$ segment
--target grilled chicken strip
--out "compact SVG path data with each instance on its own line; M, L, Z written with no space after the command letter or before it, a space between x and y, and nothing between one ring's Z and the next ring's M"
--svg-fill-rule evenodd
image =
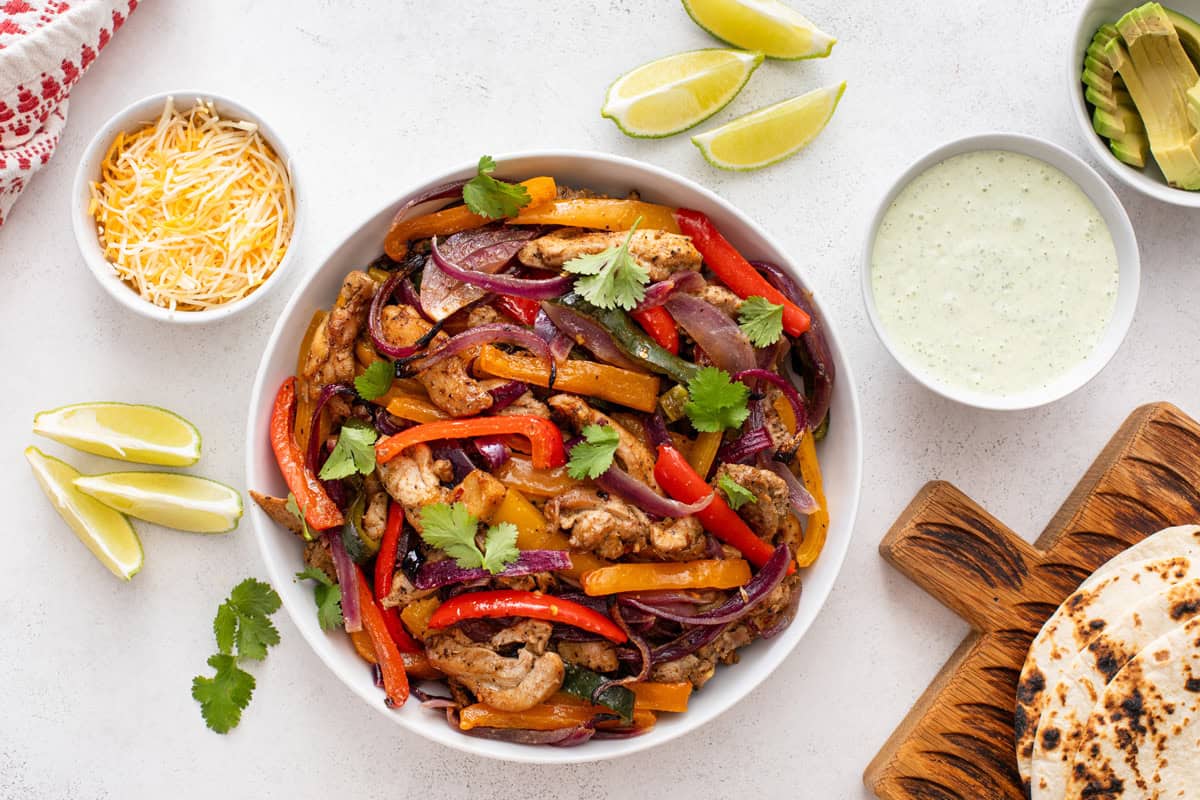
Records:
M416 377L425 387L433 403L454 417L475 416L490 408L493 402L492 397L482 385L469 374L468 366L477 354L477 350L472 349L419 372ZM432 327L415 309L408 305L386 306L380 315L384 333L390 342L398 346L412 345L429 332ZM435 351L449 340L449 335L440 332L430 344L429 351Z
M568 394L559 394L549 398L547 402L554 411L565 417L576 431L581 431L587 425L606 425L612 427L619 435L619 442L615 456L616 461L628 473L657 491L658 486L653 474L655 460L654 456L647 446L614 419L588 405L580 396Z
M302 372L309 401L315 401L324 385L352 381L356 374L355 342L366 324L370 304L378 285L364 272L355 270L347 275L340 290L338 298L325 323L315 332ZM349 404L343 397L333 397L328 406L334 419L344 418L349 412Z
M550 525L569 534L569 544L576 550L593 552L603 558L615 560L629 554L638 554L646 558L670 561L698 558L704 552L706 543L703 530L696 518L669 519L651 523L644 512L622 499L608 495L603 497L594 489L579 487L552 498L546 505L544 511Z
M441 483L451 481L453 474L450 462L443 460L434 460L431 449L425 444L418 444L411 447L378 468L381 481L388 494L402 505L409 523L419 529L419 511L424 505L446 501L450 493Z
M757 500L744 506L737 511L750 527L762 538L768 541L774 538L791 514L787 485L782 478L767 470L751 466L725 462L719 467L715 476L716 481L724 474L755 495Z
M529 267L557 269L575 257L599 253L609 248L621 245L627 235L627 231L605 232L591 232L575 228L563 228L541 237L524 246L518 254L519 261ZM631 239L630 252L639 265L646 269L652 281L660 281L681 270L700 270L702 258L687 236L656 230L637 230Z
M524 620L497 633L487 642L476 643L457 627L430 635L426 638L426 652L432 665L463 684L481 701L495 708L507 711L525 711L549 698L561 687L564 674L563 663L559 655L546 649L553 628L549 623L533 620ZM496 651L500 648L517 643L523 645L513 657L505 657Z

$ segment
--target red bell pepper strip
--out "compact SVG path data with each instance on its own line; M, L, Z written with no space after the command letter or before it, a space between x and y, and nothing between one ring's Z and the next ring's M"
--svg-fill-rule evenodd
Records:
M753 296L761 296L773 303L783 306L783 328L790 336L799 336L810 328L811 320L808 314L778 291L723 237L706 215L700 212L688 209L678 209L675 213L676 220L682 233L688 235L708 266L727 287L743 299Z
M679 354L679 337L676 325L670 314L665 308L660 306L640 311L633 311L629 313L657 344L675 355Z
M365 576L360 567L355 567L358 573L358 589L364 627L370 638L381 671L386 697L386 704L392 708L402 707L409 697L409 685L402 655L388 631L381 608L375 602Z
M376 557L374 575L374 589L375 599L379 602L385 624L390 635L402 653L414 653L421 652L421 647L406 630L396 608L387 608L382 605L384 598L390 595L399 542L404 520L404 513L401 505L393 501L389 505L385 531Z
M305 464L303 455L293 436L293 422L296 404L294 377L289 377L280 388L274 402L269 428L271 446L284 480L302 512L309 527L315 530L326 530L344 525L344 518L338 507L329 497L309 467Z
M441 629L466 619L489 618L516 616L545 620L570 625L594 633L621 645L628 640L627 634L608 617L576 602L536 592L513 590L498 590L457 595L439 606L430 618L429 628Z
M717 494L706 508L695 515L704 527L718 539L736 548L754 565L762 567L771 557L775 549L758 537L727 503L721 495ZM714 491L692 467L679 450L667 443L658 447L658 458L654 470L655 477L662 489L672 498L683 503L695 503ZM793 564L789 569L789 574L795 569Z
M386 438L376 444L376 455L378 463L386 463L407 448L417 444L431 441L503 434L522 434L530 440L533 465L540 469L551 469L564 465L567 459L561 432L555 424L548 419L527 415L511 415L435 421L418 425Z
M498 309L526 325L534 325L540 306L537 301L510 295L500 295L496 300L494 304Z

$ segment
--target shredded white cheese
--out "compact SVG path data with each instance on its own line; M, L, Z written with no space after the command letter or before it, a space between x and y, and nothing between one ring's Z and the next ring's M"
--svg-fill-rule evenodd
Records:
M179 112L170 97L158 121L130 135L118 134L101 165L101 181L92 182L89 213L96 219L100 244L120 277L150 303L174 310L199 311L247 297L275 271L287 250L294 225L293 192L289 171L251 122L222 119L210 103L198 102L188 112Z

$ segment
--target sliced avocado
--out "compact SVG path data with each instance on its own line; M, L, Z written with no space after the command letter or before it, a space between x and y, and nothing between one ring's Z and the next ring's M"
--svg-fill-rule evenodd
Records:
M1149 141L1145 133L1129 133L1110 141L1110 149L1114 156L1124 163L1139 168L1144 168L1150 155Z
M1194 128L1200 131L1200 82L1189 90L1186 95L1188 107L1187 108L1190 121Z
M1194 64L1200 65L1200 23L1178 12L1168 8L1163 9L1176 30L1182 45Z
M1109 112L1097 107L1093 114L1093 127L1100 135L1113 140L1128 133L1141 133L1145 131L1142 119L1133 108L1118 107L1115 112Z
M1112 93L1103 93L1089 86L1085 91L1085 98L1091 105L1110 113L1115 112L1120 106L1136 114L1136 109L1130 96L1126 90L1114 88Z
M1101 27L1096 33L1087 50L1082 81L1086 84L1085 99L1094 106L1093 125L1098 134L1109 140L1110 147L1118 159L1133 166L1143 167L1149 154L1149 145L1137 110L1120 76L1112 72L1103 48L1109 41L1120 40L1120 35L1115 25L1108 24Z

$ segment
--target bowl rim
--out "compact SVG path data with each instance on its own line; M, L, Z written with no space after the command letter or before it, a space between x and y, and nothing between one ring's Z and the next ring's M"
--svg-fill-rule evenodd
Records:
M226 319L255 305L281 282L281 277L295 258L296 244L304 223L304 201L295 161L285 142L276 129L259 114L241 102L218 93L185 89L154 93L127 104L103 123L88 142L77 165L72 186L71 206L72 226L77 246L90 273L101 287L121 306L148 319L187 326L203 325ZM146 124L146 114L156 108L160 111L168 98L192 98L212 102L219 112L236 116L254 123L290 173L293 198L293 226L287 250L273 272L259 287L244 298L213 308L200 311L173 311L156 305L144 299L117 277L111 263L104 256L99 246L96 225L85 200L95 167L118 133Z
M877 336L892 357L912 379L936 394L967 406L989 411L1015 411L1036 408L1058 401L1081 389L1105 368L1123 343L1133 322L1140 290L1140 254L1135 231L1124 207L1111 187L1093 167L1063 147L1043 138L1026 134L996 131L973 134L953 139L929 150L917 158L895 178L880 199L868 223L860 257L861 289L868 318ZM1082 363L1087 369L1076 368L1050 387L1049 391L1021 393L1012 397L994 396L962 389L938 381L918 368L899 350L879 316L872 287L872 266L874 245L879 226L898 194L920 175L940 162L957 155L985 150L1006 150L1040 160L1065 173L1076 170L1086 177L1083 182L1067 175L1099 210L1103 199L1115 212L1115 220L1105 216L1118 258L1118 272L1129 271L1130 281L1121 280L1109 329L1117 331L1115 335L1107 333L1090 356ZM1122 297L1129 297L1127 310L1122 312ZM1111 338L1111 346L1101 346Z
M814 301L825 322L827 338L839 361L839 392L845 394L851 414L845 422L857 435L850 437L849 463L852 475L845 511L846 536L839 547L827 547L823 555L831 571L829 586L813 610L810 619L758 678L748 677L744 686L724 698L706 719L693 718L658 737L636 737L620 741L621 748L596 753L587 747L562 749L510 745L503 754L478 749L480 740L464 735L436 736L415 726L405 716L387 711L379 700L377 688L368 693L359 682L326 656L317 638L326 634L297 623L301 613L311 616L311 608L299 609L284 595L283 604L312 651L339 680L366 703L414 735L471 755L514 763L541 764L574 764L614 759L648 750L694 731L721 715L756 689L793 652L829 600L849 550L860 503L863 466L863 431L860 405L853 374L832 316L814 291ZM248 407L245 464L247 482L256 472L253 448L262 446L264 400L276 390L265 387L270 358L287 324L295 313L308 287L331 264L339 251L376 217L433 187L476 170L476 161L461 163L418 181L354 223L300 280L267 339L255 376ZM651 174L678 187L698 194L707 202L738 218L752 235L780 254L788 252L753 219L713 192L680 175L635 159L587 150L555 148L508 152L494 156L498 164L523 159L560 159L615 166ZM251 508L251 526L270 579L277 584L292 577L282 574L271 552L260 516Z
M1191 191L1170 186L1155 174L1160 174L1156 165L1146 165L1152 172L1137 169L1120 161L1103 145L1101 137L1094 131L1087 107L1080 72L1085 51L1095 32L1089 21L1098 7L1102 5L1102 0L1089 0L1078 9L1073 28L1074 37L1067 49L1065 57L1066 88L1073 115L1089 150L1118 181L1154 199L1185 208L1200 208L1200 191ZM1137 6L1136 0L1122 0L1129 3L1127 11Z

